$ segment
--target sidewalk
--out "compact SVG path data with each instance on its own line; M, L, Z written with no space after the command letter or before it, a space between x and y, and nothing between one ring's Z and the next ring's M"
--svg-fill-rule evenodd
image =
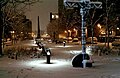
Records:
M76 68L72 67L70 58L69 61L67 58L67 60L63 58L64 59L57 59L53 58L51 61L52 64L46 64L46 58L43 57L43 58L26 59L26 58L16 60L14 59L10 59L6 57L0 58L0 78L120 78L120 61L120 57L102 56L93 56L95 63L94 63L92 68Z
M120 56L113 55L109 55L97 56L97 54L93 55L94 63L93 62L93 67L89 68L76 68L71 65L72 64L71 62L73 55L70 54L70 50L73 50L77 48L80 49L76 46L73 47L71 46L62 47L58 45L55 45L51 44L51 45L49 45L52 51L53 55L51 57L51 64L46 64L46 57L36 58L31 58L27 57L18 58L18 60L8 58L7 56L0 58L0 78L120 78ZM54 46L50 46L52 45L53 45Z

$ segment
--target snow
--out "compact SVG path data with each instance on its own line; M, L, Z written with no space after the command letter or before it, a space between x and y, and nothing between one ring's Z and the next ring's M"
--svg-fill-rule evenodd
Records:
M77 53L70 53L73 51L80 51L80 45L70 45L66 44L66 46L66 47L63 47L62 48L63 44L58 44L50 43L52 44L47 44L47 47L49 47L52 53L51 59L49 64L46 63L46 56L43 56L39 58L21 57L20 56L17 60L9 58L6 56L1 57L0 60L0 78L120 78L120 56L112 55L106 55L98 56L97 54L93 54L92 57L93 58L95 62L93 63L93 67L89 68L88 67L84 68L76 67L72 67L72 65L71 61L75 54ZM71 46L69 47L67 47L67 46ZM60 45L61 47L59 47Z

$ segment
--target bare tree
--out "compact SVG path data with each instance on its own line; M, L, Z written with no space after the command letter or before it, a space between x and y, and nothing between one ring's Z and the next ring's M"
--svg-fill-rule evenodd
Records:
M48 24L47 29L48 34L52 37L53 40L56 40L54 39L58 38L58 34L60 30L58 24L58 20L60 19L56 19L54 20L53 20Z
M0 36L1 34L0 39L0 55L2 55L2 35L4 30L3 30L5 26L9 25L10 26L15 30L19 32L20 32L22 28L24 28L22 24L25 11L26 11L26 7L27 5L31 5L37 2L42 2L38 0L0 0L0 18L1 16L0 21Z

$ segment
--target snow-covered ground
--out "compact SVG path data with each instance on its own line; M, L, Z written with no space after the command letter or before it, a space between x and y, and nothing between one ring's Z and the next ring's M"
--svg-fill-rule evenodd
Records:
M52 53L50 64L47 64L46 61L46 56L41 56L43 57L37 58L23 57L16 59L18 60L8 58L7 56L0 58L0 78L120 78L120 57L115 55L109 55L97 56L97 54L92 55L94 61L93 66L94 67L88 68L84 68L76 67L78 68L73 67L71 61L74 55L76 54L75 51L77 52L77 51L79 52L81 48L80 45L66 45L64 48L63 44L46 44L47 47L49 47Z

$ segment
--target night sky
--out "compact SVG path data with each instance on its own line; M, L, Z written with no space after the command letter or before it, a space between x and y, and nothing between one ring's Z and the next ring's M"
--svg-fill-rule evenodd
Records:
M40 29L44 31L46 31L46 27L50 20L50 12L57 13L58 4L57 1L59 0L42 0L41 3L37 3L32 5L27 8L29 8L26 14L27 18L28 18L32 21L32 25L33 29L32 27L33 32L37 31L37 25L38 27L37 23L38 25L37 19L38 15L39 16L40 24L41 29L40 27Z

